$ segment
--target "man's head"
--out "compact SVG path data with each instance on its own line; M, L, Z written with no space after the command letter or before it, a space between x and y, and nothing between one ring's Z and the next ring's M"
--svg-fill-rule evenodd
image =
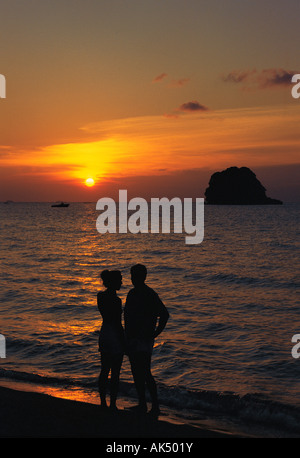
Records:
M131 267L131 279L132 283L134 286L138 286L143 285L146 279L147 274L147 270L145 266L141 264L137 264Z

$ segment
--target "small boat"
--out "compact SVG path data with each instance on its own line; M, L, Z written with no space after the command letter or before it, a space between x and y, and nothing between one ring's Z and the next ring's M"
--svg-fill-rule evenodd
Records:
M60 202L62 203L52 204L51 207L68 207L69 205L69 203L68 203Z

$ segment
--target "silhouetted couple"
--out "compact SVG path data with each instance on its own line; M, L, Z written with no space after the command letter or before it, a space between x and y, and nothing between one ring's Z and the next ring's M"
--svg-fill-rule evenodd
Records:
M156 292L145 284L147 270L144 265L138 264L131 268L131 280L134 287L128 293L124 310L125 333L122 324L122 305L121 300L117 295L117 291L121 288L122 282L121 272L117 270L111 271L105 270L100 274L106 290L98 293L97 297L98 307L103 319L99 337L99 349L101 356L101 371L99 377L99 391L102 409L107 409L106 394L109 372L111 372L110 389L110 409L117 410L116 401L118 392L120 372L124 354L128 355L139 402L133 409L143 413L147 413L146 392L146 385L149 391L152 403L151 414L158 416L160 412L156 384L151 372L151 358L155 338L164 330L169 317L169 313Z

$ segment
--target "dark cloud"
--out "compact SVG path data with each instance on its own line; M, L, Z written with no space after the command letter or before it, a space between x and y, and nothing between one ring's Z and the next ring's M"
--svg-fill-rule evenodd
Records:
M291 71L287 71L283 69L270 69L268 70L263 70L260 75L260 86L263 87L283 86L287 86L291 84L291 81L294 74L299 73L297 72Z
M177 118L181 115L185 113L189 113L204 112L209 111L209 108L201 104L197 101L192 101L184 103L170 113L164 114L164 117L169 118Z
M187 112L204 111L208 111L208 108L205 106L196 101L190 101L192 102L188 102L181 105L178 110L180 111Z
M243 89L256 89L277 88L290 86L293 75L300 72L289 70L272 68L270 69L266 69L259 71L255 69L251 70L242 70L244 71L235 70L231 72L226 75L222 75L221 79L225 82L241 84Z

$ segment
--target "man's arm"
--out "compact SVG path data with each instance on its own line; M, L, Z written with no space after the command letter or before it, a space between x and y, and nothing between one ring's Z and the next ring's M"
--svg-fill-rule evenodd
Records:
M154 334L154 338L156 338L164 329L166 325L169 318L169 313L167 309L160 299L159 298L160 303L160 307L159 320L157 328L155 330Z

